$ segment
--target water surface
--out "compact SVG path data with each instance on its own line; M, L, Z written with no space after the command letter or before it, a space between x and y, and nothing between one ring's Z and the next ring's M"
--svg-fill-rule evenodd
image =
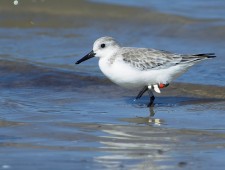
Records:
M0 169L165 169L223 169L224 165L225 143L225 130L224 121L225 115L224 46L225 42L223 8L222 2L217 2L212 5L209 1L192 3L187 1L184 5L174 0L173 5L160 1L151 1L144 6L136 1L125 1L121 4L108 2L103 4L99 1L76 1L68 0L63 3L57 0L39 1L23 0L15 7L11 1L1 0L0 5L0 76L0 146ZM192 53L215 52L218 57L198 64L157 96L154 109L145 108L149 98L145 96L139 101L132 101L139 91L124 89L115 85L106 79L99 70L96 59L85 62L78 66L74 65L75 61L90 51L94 40L105 35L113 36L125 46L149 47L173 51L180 53ZM196 15L188 11L197 10L200 5L202 7ZM203 14L203 9L211 11ZM214 10L217 6L221 6L219 10Z

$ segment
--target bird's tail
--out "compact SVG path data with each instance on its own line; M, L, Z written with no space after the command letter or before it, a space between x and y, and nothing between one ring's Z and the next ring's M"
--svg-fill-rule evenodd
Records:
M198 54L192 55L201 59L210 58L215 58L215 56L216 58L215 53L205 53L201 54Z
M201 54L187 55L182 58L181 63L182 63L197 62L205 59L209 59L217 57L215 55L215 53L203 53Z

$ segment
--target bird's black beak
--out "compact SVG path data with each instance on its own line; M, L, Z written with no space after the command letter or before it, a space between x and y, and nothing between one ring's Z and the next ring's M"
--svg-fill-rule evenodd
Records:
M92 49L92 51L79 60L74 64L80 64L80 63L89 59L95 57L95 53L93 51Z

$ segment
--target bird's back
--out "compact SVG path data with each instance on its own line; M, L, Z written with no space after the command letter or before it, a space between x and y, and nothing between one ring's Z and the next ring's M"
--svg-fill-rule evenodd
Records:
M210 58L212 58L216 57L214 53L197 54L191 55L184 55L173 53L167 51L159 50L148 48L138 48L124 47L118 52L121 57L122 55L122 60L126 63L139 70L145 71L155 69L166 69L166 68L181 64L184 65L192 65L199 61Z

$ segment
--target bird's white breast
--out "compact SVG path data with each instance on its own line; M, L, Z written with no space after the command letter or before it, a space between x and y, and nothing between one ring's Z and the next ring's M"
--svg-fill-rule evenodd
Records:
M140 84L138 81L139 77L138 76L138 71L134 70L133 70L127 65L121 61L115 61L112 63L108 62L110 61L105 59L107 58L101 58L99 62L99 66L101 70L110 80L119 85L128 88L130 88L142 86L143 83Z

